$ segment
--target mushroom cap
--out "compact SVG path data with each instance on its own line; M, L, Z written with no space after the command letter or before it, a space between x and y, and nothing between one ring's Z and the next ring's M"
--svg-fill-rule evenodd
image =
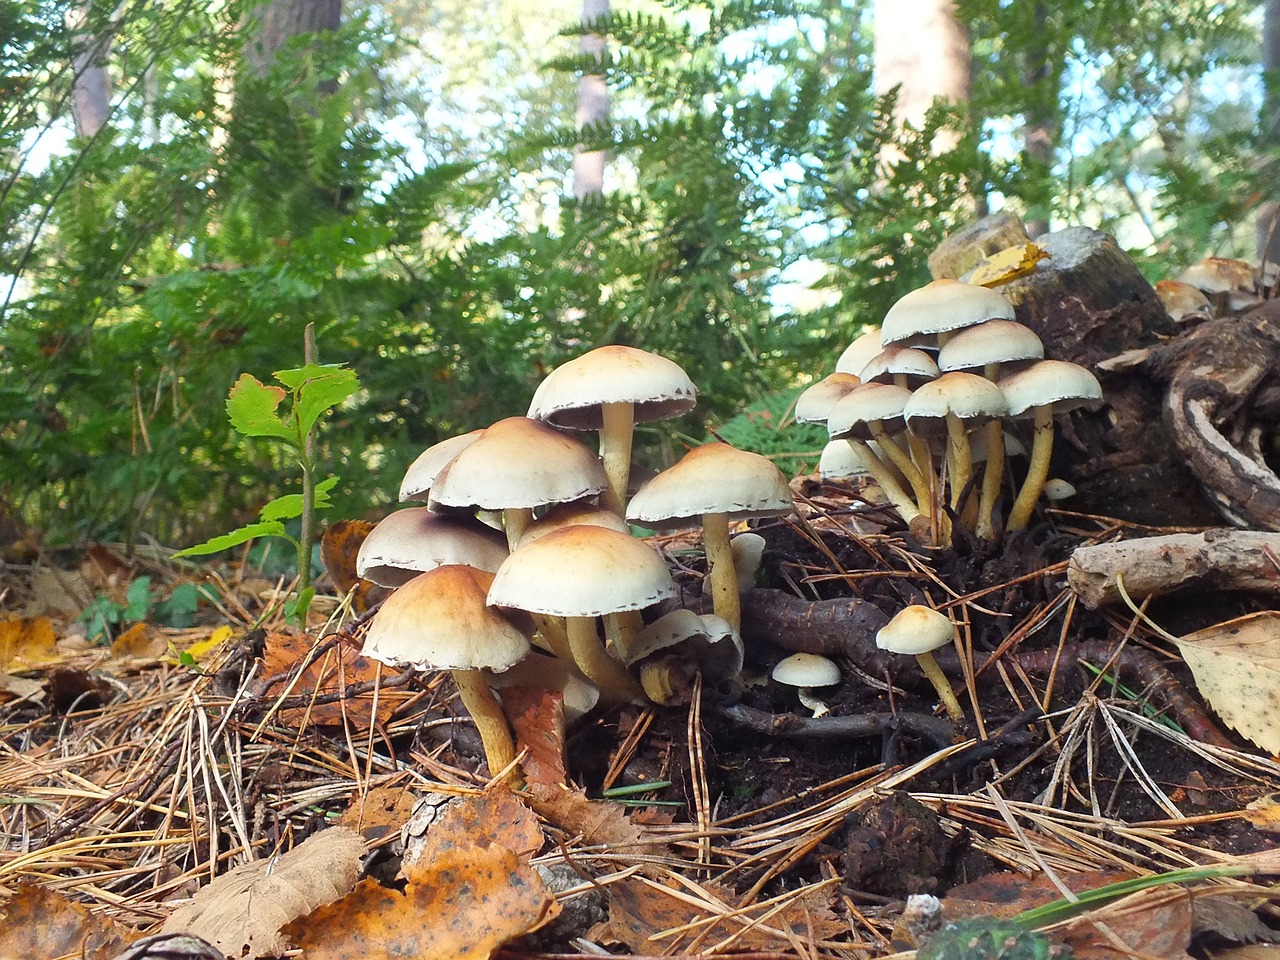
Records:
M465 565L443 565L414 577L391 594L374 615L365 636L363 654L387 664L410 666L420 669L488 669L502 672L529 654L532 624L519 624L486 605L486 593L495 576Z
M739 450L725 443L713 442L690 450L678 463L659 474L641 488L628 504L627 517L629 521L652 525L673 525L709 514L726 514L732 519L741 519L780 516L791 513L794 508L791 490L785 477L773 462L758 454Z
M511 687L533 687L560 693L562 697L565 721L571 724L595 708L599 700L599 689L580 673L572 662L532 651L529 655L507 670L492 676L489 683L496 689L505 689Z
M424 450L412 463L404 475L399 492L399 501L426 500L429 491L437 476L454 457L478 438L484 430L475 430L470 432L445 439Z
M837 664L827 657L810 653L795 653L778 662L772 670L771 677L777 682L788 686L808 688L830 686L840 682L843 676Z
M1044 360L1000 380L999 385L1008 402L1008 414L1014 417L1031 416L1036 407L1051 406L1054 414L1064 413L1082 407L1095 406L1103 402L1102 388L1096 377L1086 368L1066 361Z
M821 423L826 421L834 404L860 385L862 381L857 376L848 373L836 372L815 383L802 392L797 399L794 407L793 416L797 423Z
M846 479L855 477L866 476L869 472L852 446L844 440L833 440L828 442L822 451L818 467L818 473L822 479Z
M958 331L941 349L938 356L938 367L943 371L957 371L981 368L989 364L1041 359L1045 356L1043 344L1034 331L1022 324L1012 320L989 320L980 324Z
M912 396L912 391L894 384L868 383L850 392L831 409L828 420L828 434L833 439L849 438L867 440L872 437L869 424L879 421L889 433L899 432L904 428L903 409Z
M517 548L527 545L556 530L567 526L586 525L605 527L630 535L630 528L616 513L593 504L582 502L572 502L557 505L542 516L532 522L525 530L517 544Z
M497 422L483 431L479 437L456 456L436 477L430 493L430 504L493 510L537 507L597 495L605 489L607 481L599 460L584 444L539 421L523 417L512 417Z
M1212 315L1212 305L1203 291L1193 284L1179 280L1165 279L1157 282L1154 287L1157 294L1170 318L1177 322L1193 317L1207 317Z
M708 683L716 683L736 677L742 670L745 648L740 635L726 620L713 614L700 615L681 607L666 614L643 629L633 638L628 654L627 665L632 666L661 651L679 646L695 660Z
M859 336L844 350L838 359L835 368L836 372L858 375L867 362L880 352L883 348L882 333L879 328L872 328Z
M927 353L917 348L898 345L888 345L878 354L870 360L859 375L864 382L892 382L897 375L907 376L909 384L915 385L933 379L940 374L939 364Z
M1043 484L1042 494L1048 501L1055 502L1065 500L1075 496L1077 491L1074 485L1062 478L1050 478Z
M931 652L952 642L954 628L951 620L945 615L929 607L921 605L910 605L897 613L876 635L876 647L892 653L908 655L918 655Z
M1176 279L1190 284L1207 293L1226 293L1236 291L1254 292L1258 287L1258 275L1249 263L1237 259L1214 257L1207 257L1189 267Z
M887 312L882 325L882 340L885 345L893 343L932 346L936 335L960 329L993 319L1014 320L1014 307L1004 296L993 290L945 278L933 281L899 299Z
M628 610L642 609L678 593L663 558L647 544L624 533L598 526L583 525L560 528L513 552L499 569L489 592L490 604L561 617L596 616Z
M963 372L949 372L917 389L905 405L903 415L912 433L923 436L937 435L945 432L946 416L952 415L966 422L968 428L1007 414L1007 401L999 386L983 377Z
M466 564L491 573L496 571L508 553L505 537L497 531L471 518L434 513L426 507L410 507L390 514L377 524L362 544L357 556L356 574L383 587L398 587L418 574L446 564Z
M594 349L556 368L542 382L536 390L529 409L529 416L563 428L579 430L600 430L602 423L603 404L627 402L633 404L633 418L637 423L672 418L687 412L696 405L696 388L680 366L667 358L628 346L610 345Z

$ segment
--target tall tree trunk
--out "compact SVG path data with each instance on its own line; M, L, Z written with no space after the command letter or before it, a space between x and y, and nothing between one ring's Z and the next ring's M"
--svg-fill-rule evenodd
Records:
M875 91L879 96L899 87L895 116L899 124L907 123L918 127L936 98L958 104L967 104L970 97L971 69L971 45L967 27L958 19L955 0L876 0L874 33ZM958 136L944 132L933 143L934 152L944 152L955 146ZM891 162L898 158L886 157Z
M1060 130L1061 121L1058 97L1058 78L1062 69L1053 60L1048 38L1048 10L1044 0L1036 0L1031 5L1030 14L1032 21L1031 40L1027 49L1024 75L1027 98L1023 130L1023 151L1030 178L1036 186L1036 195L1031 198L1033 205L1042 208L1037 216L1029 217L1023 222L1027 235L1034 238L1047 233L1051 227L1044 206L1052 194L1050 183L1053 157Z
M1265 0L1262 45L1262 64L1264 72L1264 95L1260 120L1260 145L1274 151L1280 148L1280 0ZM1274 199L1261 205L1256 220L1258 258L1264 265L1280 263L1280 200Z
M606 39L594 29L610 15L610 0L583 0L582 23L585 31L580 44L580 50L584 57L593 59L602 66L599 73L585 73L579 80L576 122L578 130L603 124L609 119L609 96L602 63L606 52ZM575 152L573 163L573 187L575 196L579 201L602 194L607 155L604 150L586 150L579 146Z
M77 52L73 59L73 85L72 108L76 134L81 137L89 138L95 136L106 123L110 113L111 81L105 66L105 57L111 41L112 31L109 24L93 24L92 0L78 0L67 10L66 19L68 29L77 34L75 44Z
M243 52L245 62L254 76L263 77L270 71L277 51L291 38L302 34L337 30L341 22L342 0L271 0L252 10L249 15L250 24L248 37Z

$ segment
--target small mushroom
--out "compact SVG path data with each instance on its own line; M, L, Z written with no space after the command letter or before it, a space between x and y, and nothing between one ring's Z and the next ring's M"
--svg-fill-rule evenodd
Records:
M902 610L877 632L876 641L877 647L892 653L915 656L922 671L937 692L951 719L960 723L965 715L948 681L933 656L934 651L952 642L954 628L950 619L932 608L921 605L911 605Z
M781 684L798 688L798 698L801 704L810 710L816 718L829 713L829 708L825 702L815 696L815 688L831 687L840 682L843 676L835 662L821 655L809 653L795 653L778 662L771 673L772 679Z

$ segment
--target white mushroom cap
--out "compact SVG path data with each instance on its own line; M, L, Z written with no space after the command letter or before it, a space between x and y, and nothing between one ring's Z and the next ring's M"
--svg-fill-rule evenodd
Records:
M841 671L835 662L828 658L817 654L805 653L795 653L778 662L771 673L772 679L784 685L807 688L829 686L839 683L842 678Z
M892 653L907 655L919 655L932 652L952 642L954 628L951 620L943 614L929 607L921 605L911 605L898 612L889 622L877 632L876 641L877 647Z
M1076 495L1077 491L1074 485L1062 478L1050 478L1045 483L1042 489L1042 495L1051 502L1066 500Z
M999 385L1007 400L1009 415L1015 417L1030 416L1037 407L1052 406L1054 414L1069 412L1080 407L1095 406L1103 400L1101 384L1087 368L1065 361L1045 360L1000 380Z
M572 662L532 651L529 655L507 670L489 677L491 686L498 690L517 686L538 688L561 693L566 723L571 724L595 708L599 700L599 689L581 674Z
M678 592L662 557L649 544L605 527L581 525L558 529L513 552L500 567L489 594L489 603L536 613L568 617L598 616L622 611L643 609Z
M627 664L633 666L655 654L678 646L687 651L696 662L708 682L716 683L735 677L741 672L744 658L744 644L738 632L724 619L713 614L699 615L682 608L670 612L642 629L633 639L628 653Z
M916 348L897 345L888 345L866 364L859 376L865 382L893 382L896 375L906 375L910 384L914 385L937 377L940 371L939 364L928 353Z
M605 489L606 478L599 460L584 444L538 421L522 417L512 417L497 422L483 431L480 437L455 457L435 479L430 495L431 505L499 510L515 508L533 508L597 495Z
M822 452L818 467L818 472L821 478L829 480L836 479L845 479L869 475L868 471L854 448L844 440L832 440L827 443Z
M678 463L659 474L639 490L628 505L627 520L638 523L672 525L708 514L725 514L734 519L770 517L788 514L794 509L792 493L785 477L771 461L760 455L740 450L723 443L710 443L690 450Z
M1007 411L1007 401L999 386L981 376L960 372L949 372L915 390L904 407L903 415L911 432L923 436L937 435L945 431L945 422L948 415L954 415L971 427L1005 415Z
M1254 292L1259 286L1257 273L1249 263L1237 259L1214 257L1207 257L1183 271L1178 280L1190 284L1207 293L1227 293L1237 291Z
M799 395L794 406L793 417L797 423L826 422L833 405L854 389L861 385L861 379L853 374L838 372L826 377L808 388Z
M579 525L590 525L604 527L626 534L630 534L630 529L626 522L611 511L589 503L573 502L558 505L530 524L521 536L516 548L525 546L558 529L565 527Z
M850 438L866 440L872 437L868 424L877 420L892 434L904 428L903 409L912 395L911 390L892 384L870 383L855 389L833 407L828 418L828 431L831 439Z
M864 333L854 340L842 353L838 359L835 368L836 372L858 375L868 361L883 349L881 330L877 328L873 328Z
M429 447L416 458L405 473L399 492L399 501L426 500L429 491L437 476L454 457L477 439L483 431L475 430L470 432L445 439Z
M390 514L376 525L362 544L357 556L356 574L383 587L397 587L421 573L446 564L466 564L491 573L496 571L508 554L506 539L502 534L470 518L437 514L424 507L411 507Z
M691 410L696 404L696 388L682 368L673 361L649 352L626 346L611 345L594 349L558 367L544 379L535 392L529 410L529 416L563 428L582 430L599 430L602 424L602 406L607 403L632 403L634 421L643 422L673 418Z
M945 278L933 281L899 299L887 312L882 325L882 340L884 344L899 343L913 345L934 346L936 335L960 329L993 319L1014 320L1014 308L1006 298L994 290Z
M990 320L959 331L940 349L937 366L943 371L956 371L982 368L989 364L1041 359L1045 356L1043 344L1034 331L1022 324L1009 320Z
M362 653L386 664L410 666L420 669L488 669L502 672L529 654L532 624L518 624L486 605L486 594L494 575L463 565L443 565L411 579L388 597L370 621Z
M1170 318L1179 323L1193 317L1205 318L1213 314L1212 305L1203 291L1195 285L1179 280L1159 280L1153 287Z

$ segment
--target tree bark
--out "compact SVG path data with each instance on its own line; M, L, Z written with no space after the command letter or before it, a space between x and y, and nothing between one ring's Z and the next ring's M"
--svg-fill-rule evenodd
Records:
M111 43L112 31L108 24L96 28L92 21L92 0L79 0L69 8L66 16L67 28L77 35L75 45L77 52L73 59L73 87L72 108L76 134L81 137L90 138L96 136L110 117L111 80L105 66L106 53Z
M1036 0L1029 5L1032 22L1031 39L1026 54L1025 82L1028 102L1023 125L1023 152L1029 180L1038 187L1037 195L1029 198L1041 215L1026 219L1025 228L1028 236L1034 238L1048 233L1050 226L1047 207L1049 192L1038 185L1051 183L1051 168L1061 123L1057 81L1062 68L1054 60L1048 34L1048 8L1044 0Z
M602 67L600 72L585 73L579 80L576 125L579 131L607 123L609 112L609 99L603 63L607 47L605 37L596 31L600 23L608 18L610 11L610 0L583 0L582 13L582 25L585 31L580 42L580 51L584 58L590 58ZM587 150L580 145L575 151L573 163L573 186L575 198L579 201L602 195L607 152L602 150Z
M955 0L876 0L874 35L874 89L879 96L898 88L895 116L897 123L919 127L936 98L956 104L968 104L970 97L971 69L971 45L967 27L958 19ZM938 137L933 146L935 152L941 153L953 148L958 140L957 134L947 133ZM886 157L888 163L900 158Z
M1261 146L1273 150L1280 148L1280 0L1265 0L1262 38L1263 100L1259 125ZM1256 247L1259 261L1264 265L1280 263L1280 202L1274 199L1261 204L1255 220L1257 235Z
M262 78L270 71L279 50L292 37L304 34L338 30L341 22L342 0L272 0L253 9L248 16L248 35L243 51L244 61L253 76Z

